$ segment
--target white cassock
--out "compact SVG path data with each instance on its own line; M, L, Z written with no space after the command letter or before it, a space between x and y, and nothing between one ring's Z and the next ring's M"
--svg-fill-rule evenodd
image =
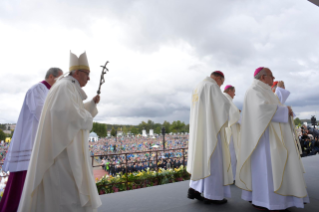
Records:
M24 171L28 169L31 154L40 118L42 109L48 92L49 92L48 84L45 82L40 82L33 86L27 91L20 114L18 120L6 157L4 162L3 169L5 171L15 172ZM47 85L43 84L46 83Z
M100 198L98 194L91 167L87 139L93 124L93 118L97 113L96 105L93 101L83 104L83 102L87 97L85 93L81 88L77 80L69 76L58 81L51 89L45 102L40 120L29 167L18 211L23 212L35 211L56 212L72 211L81 212L96 211L101 204Z
M233 100L229 94L225 93L224 94L229 101L230 103L229 118L228 125L225 130L226 130L227 142L228 142L231 159L231 163L233 175L233 177L235 180L237 161L238 150L240 131L240 123L239 125L240 114L239 110L233 102Z
M225 133L225 128L228 122L229 102L223 94L214 79L208 77L198 85L193 92L191 109L190 114L190 126L187 170L191 175L190 187L201 193L206 198L213 200L221 200L226 197L231 197L229 185L233 183L233 178L231 166L230 155Z
M236 185L243 189L241 198L247 201L252 201L252 204L274 210L283 210L289 207L304 207L304 202L308 203L309 201L303 176L303 169L296 144L294 141L288 115L288 108L280 105L277 98L272 92L270 86L258 80L254 80L253 85L246 91L241 123L241 135L238 166L236 177Z

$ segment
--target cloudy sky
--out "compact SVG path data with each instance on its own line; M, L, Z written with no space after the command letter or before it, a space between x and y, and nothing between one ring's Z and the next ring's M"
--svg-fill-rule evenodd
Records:
M27 90L33 85L43 79L46 71L51 67L59 67L68 72L70 50L78 55L86 50L91 70L91 79L84 89L90 99L96 94L102 65L108 60L110 72L105 76L106 82L102 87L101 102L98 107L100 111L94 121L116 124L137 124L144 120L150 119L156 122L179 120L188 123L192 89L214 70L222 70L227 78L224 84L233 84L236 88L235 104L241 109L245 92L252 82L254 70L260 66L266 66L270 68L277 80L284 80L287 89L291 91L287 104L292 106L297 116L301 118L310 118L310 115L319 115L319 41L319 7L305 0L269 0L265 1L247 0L127 0L45 0L0 0L0 56L1 60L0 79L0 123L16 123Z

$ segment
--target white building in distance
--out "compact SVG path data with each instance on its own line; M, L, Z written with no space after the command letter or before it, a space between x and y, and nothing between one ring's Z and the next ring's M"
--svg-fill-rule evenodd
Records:
M89 142L97 142L98 140L98 136L95 132L91 132L89 135Z

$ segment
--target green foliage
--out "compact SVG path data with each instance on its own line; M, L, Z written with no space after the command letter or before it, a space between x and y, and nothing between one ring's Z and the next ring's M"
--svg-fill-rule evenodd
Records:
M107 135L107 125L103 123L99 123L95 122L93 123L93 127L91 131L92 133L92 131L96 133L98 133L96 134L100 137L106 137Z
M139 128L137 128L133 126L130 128L131 134L132 132L135 136L136 135L140 133L138 129Z
M5 130L6 130L6 124L0 124L0 129Z
M124 126L122 129L123 134L126 135L127 135L128 131L127 127Z
M185 132L185 123L180 121L175 121L171 124L170 129L170 131L174 133L181 132Z
M147 122L143 121L138 125L137 126L127 125L113 125L101 123L94 122L93 125L92 131L96 132L99 137L106 137L107 135L107 131L111 129L111 134L112 136L116 136L117 132L117 130L122 130L123 134L125 135L129 132L133 133L134 135L141 134L143 129L145 129L148 133L150 129L153 129L155 134L159 134L162 132L162 128L164 125L166 133L170 133L171 132L175 133L182 132L189 132L189 125L182 122L178 120L179 121L174 121L171 123L167 121L164 121L163 124L153 122L152 120L148 120Z
M111 136L116 137L117 133L117 131L113 128L115 127L112 127L111 132Z
M302 125L302 122L301 121L298 117L294 119L294 122L296 126L301 125Z
M5 133L0 129L0 141L3 140L5 140L6 136L7 137Z
M170 131L171 127L171 124L169 122L165 121L163 123L163 127L165 128L165 132L168 133L172 132Z

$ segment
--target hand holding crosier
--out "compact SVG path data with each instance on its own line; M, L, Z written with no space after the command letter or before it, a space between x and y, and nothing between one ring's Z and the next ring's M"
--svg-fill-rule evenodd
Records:
M100 96L98 95L96 95L93 99L94 103L97 104L98 104L100 100Z

